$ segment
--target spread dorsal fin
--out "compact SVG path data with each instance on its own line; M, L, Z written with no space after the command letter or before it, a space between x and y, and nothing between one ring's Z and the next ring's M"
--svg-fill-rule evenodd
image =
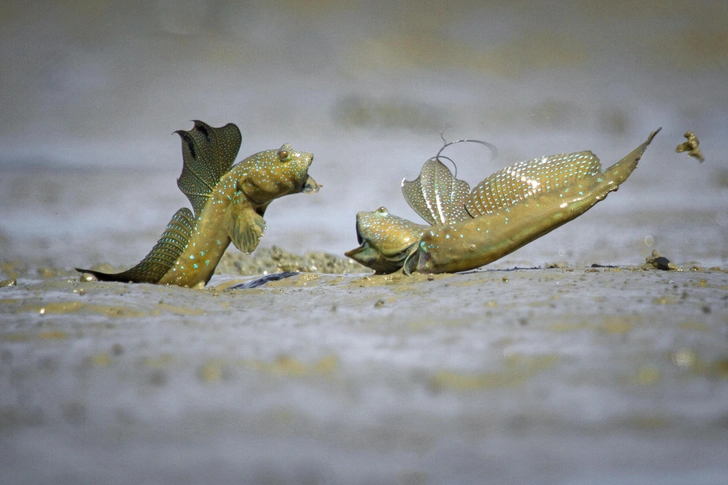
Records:
M182 172L177 182L179 188L188 198L193 207L196 216L199 217L202 209L221 177L230 171L239 150L242 138L240 131L236 125L231 123L219 128L212 127L203 122L195 120L193 129L189 131L180 130L175 132L181 137L184 166Z
M513 205L525 198L558 190L566 192L577 182L583 178L600 172L602 167L599 159L590 151L582 151L573 153L552 155L518 163L503 169L488 177L473 189L465 205L468 213L473 217L481 216Z
M413 181L403 180L401 185L403 196L416 213L432 225L444 224L450 222L456 222L470 217L465 209L465 202L469 194L469 184L462 180L457 179L445 165L438 158L433 158L426 161L422 168L420 175Z
M187 246L192 234L195 221L192 212L186 208L182 208L175 213L158 242L140 263L126 271L112 274L89 270L76 268L78 272L94 274L99 281L112 281L157 284L174 265Z

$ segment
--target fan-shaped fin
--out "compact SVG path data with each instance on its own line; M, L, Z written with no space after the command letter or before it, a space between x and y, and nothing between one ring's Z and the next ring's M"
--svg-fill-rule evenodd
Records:
M599 159L590 151L583 151L574 153L546 156L528 161L520 162L499 171L484 180L474 188L465 204L468 213L473 217L481 216L510 206L528 197L556 191L568 192L574 184L583 178L600 172L602 167Z
M237 249L246 254L252 253L258 245L263 235L266 228L266 222L249 204L243 205L235 209L230 237L233 243Z
M99 281L112 281L157 284L162 278L174 265L187 246L192 234L195 222L192 212L186 208L182 208L175 213L156 245L141 262L129 270L119 273L112 274L89 270L76 268L77 272L92 273Z
M203 122L195 120L193 129L189 131L180 130L175 132L181 137L184 166L182 172L177 182L180 189L188 198L193 207L195 214L199 217L202 208L222 176L228 172L234 163L239 150L242 138L238 127L231 123L219 128L211 127Z
M420 175L413 181L402 180L402 192L409 205L424 219L432 225L436 225L463 220L470 217L464 208L469 192L469 184L454 177L450 170L435 157L426 161L422 168Z

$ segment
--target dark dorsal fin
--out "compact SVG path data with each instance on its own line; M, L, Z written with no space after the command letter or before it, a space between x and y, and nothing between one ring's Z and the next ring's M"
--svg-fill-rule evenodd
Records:
M134 267L124 272L112 274L89 270L76 268L78 272L94 274L99 281L112 281L156 284L175 264L177 260L186 248L193 231L195 220L191 211L185 207L175 213L158 242L144 259Z
M469 193L469 184L462 180L457 179L445 165L435 157L426 161L422 168L420 175L413 181L403 180L401 185L403 195L410 206L424 219L432 225L436 225L460 221L470 217L466 211L464 205Z
M503 169L488 177L473 189L466 204L467 211L473 217L481 216L511 206L528 197L555 191L568 191L570 187L583 178L600 172L602 167L599 159L590 151L568 153L541 157L528 161L520 162Z
M193 207L196 216L199 217L202 208L222 176L229 172L235 161L242 139L241 134L237 126L231 123L219 128L211 127L203 122L195 120L193 129L189 131L180 130L175 132L182 138L182 150L184 163L182 172L177 182L179 188L188 198Z

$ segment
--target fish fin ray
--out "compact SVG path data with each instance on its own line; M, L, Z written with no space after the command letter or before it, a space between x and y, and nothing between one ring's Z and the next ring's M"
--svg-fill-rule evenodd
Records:
M415 212L432 225L455 222L469 218L464 206L469 193L470 188L468 183L453 176L452 172L441 162L436 157L426 161L418 177L412 181L403 180L401 187L405 199Z
M240 131L236 125L231 123L219 128L215 128L195 119L193 129L189 131L179 130L175 132L180 136L182 142L183 164L182 172L177 181L178 187L189 199L197 216L198 216L220 179L231 169L239 150L242 139Z
M257 247L266 229L266 223L263 217L257 213L250 204L233 213L233 218L230 236L233 243L237 249L246 254L252 253Z
M419 260L419 245L415 245L412 250L408 252L402 264L402 271L405 275L409 276L416 271Z

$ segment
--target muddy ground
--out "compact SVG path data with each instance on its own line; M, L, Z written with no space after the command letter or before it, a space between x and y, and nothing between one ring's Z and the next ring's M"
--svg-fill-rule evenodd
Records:
M526 481L544 483L720 483L728 471L725 460L728 430L728 272L723 268L686 268L680 272L637 266L607 267L564 266L547 268L484 270L458 275L421 276L301 273L251 289L229 289L261 276L215 276L207 290L81 281L71 273L19 280L18 285L0 288L1 353L0 382L0 461L7 483L458 483Z
M635 2L447 1L238 2L213 0L136 2L10 2L0 17L0 372L0 484L466 484L479 483L708 485L728 483L728 102L725 87L728 76L728 3L669 0ZM355 213L384 206L393 214L422 223L400 195L400 180L413 178L443 144L439 132L448 140L476 138L498 146L497 158L476 144L458 144L445 151L471 186L505 166L544 155L592 150L606 166L620 159L662 126L631 178L585 215L477 272L431 277L374 276L341 256L356 245ZM315 195L295 195L272 202L265 215L268 230L252 257L230 248L207 290L80 281L74 267L121 270L137 263L152 247L174 212L190 204L175 186L183 164L176 130L190 130L193 118L218 126L234 121L244 134L240 158L285 144L316 155L309 173L325 187ZM687 131L697 134L705 162L675 151ZM684 271L666 271L642 266L655 248ZM283 270L300 274L257 286L251 283Z

